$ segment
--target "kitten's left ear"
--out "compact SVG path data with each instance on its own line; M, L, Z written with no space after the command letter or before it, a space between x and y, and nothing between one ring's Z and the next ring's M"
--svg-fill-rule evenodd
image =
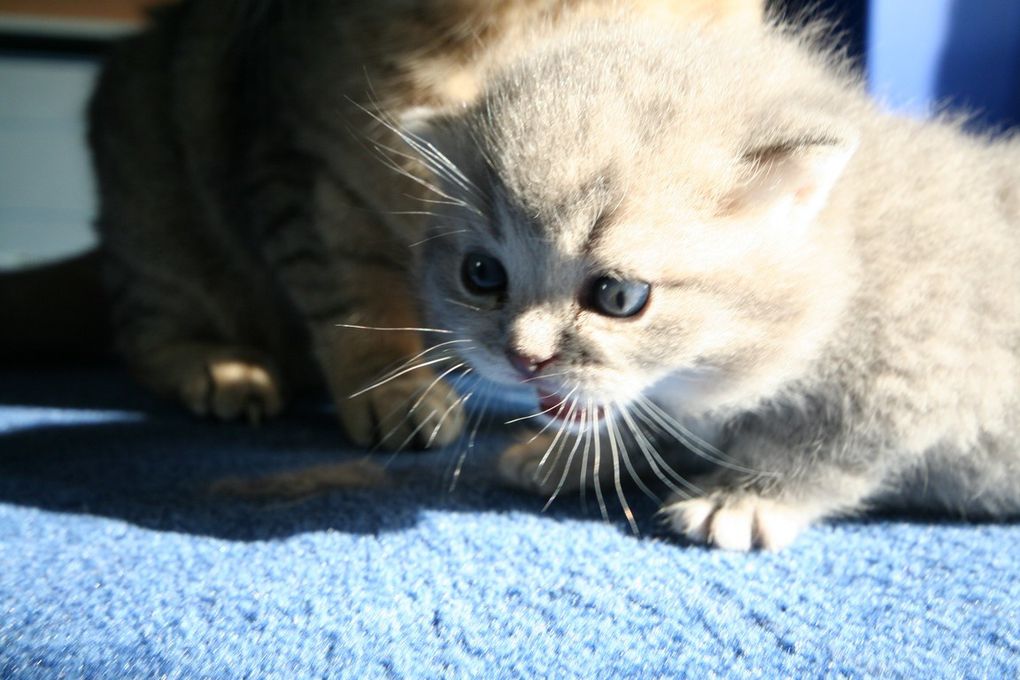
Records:
M795 141L772 144L755 148L743 156L749 168L747 179L727 197L723 205L723 212L728 214L776 218L793 227L809 225L827 205L834 189L858 146L857 139L808 138Z
M424 157L442 156L457 150L457 145L447 129L454 112L448 109L443 109L435 107L421 106L407 109L396 118L399 128L405 137L405 141Z

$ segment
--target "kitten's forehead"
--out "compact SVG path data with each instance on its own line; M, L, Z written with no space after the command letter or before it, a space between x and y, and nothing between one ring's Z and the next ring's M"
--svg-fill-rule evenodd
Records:
M632 44L618 45L609 42L571 53L569 59L555 50L538 55L499 79L481 100L469 122L496 193L531 228L553 232L579 247L578 240L614 223L622 211L639 220L641 211L660 213L677 204L710 203L720 187L734 180L734 143L717 123L704 96L695 102L684 81L683 65L660 59L661 54Z

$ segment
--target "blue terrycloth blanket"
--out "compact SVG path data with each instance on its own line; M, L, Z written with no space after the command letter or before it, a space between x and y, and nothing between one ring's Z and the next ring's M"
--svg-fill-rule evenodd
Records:
M257 474L355 457L326 409L309 403L260 428L197 421L146 396L113 369L0 371L0 678L88 678L534 677L824 676L829 677L1017 677L1020 672L1020 524L964 524L900 518L837 522L813 528L782 554L731 554L686 545L665 535L654 520L654 505L633 495L643 536L632 536L618 512L609 524L569 494L542 513L543 500L502 489L491 480L491 455L506 439L498 430L479 438L452 493L448 489L457 452L400 455L391 462L399 483L385 489L336 491L299 502L249 502L208 493L209 483L227 476Z

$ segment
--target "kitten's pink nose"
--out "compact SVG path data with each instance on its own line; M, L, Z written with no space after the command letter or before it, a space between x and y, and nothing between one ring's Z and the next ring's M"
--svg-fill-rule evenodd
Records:
M520 353L511 349L507 349L507 356L512 366L522 375L528 379L556 360L557 356L555 354L542 358Z

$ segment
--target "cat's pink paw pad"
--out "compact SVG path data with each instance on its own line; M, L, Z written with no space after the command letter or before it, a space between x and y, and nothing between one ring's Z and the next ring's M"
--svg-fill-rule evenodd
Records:
M773 551L779 550L790 544L814 519L814 514L805 508L759 497L755 495L714 493L705 497L678 502L668 506L664 510L674 530L692 540L728 550L747 551L757 547Z

